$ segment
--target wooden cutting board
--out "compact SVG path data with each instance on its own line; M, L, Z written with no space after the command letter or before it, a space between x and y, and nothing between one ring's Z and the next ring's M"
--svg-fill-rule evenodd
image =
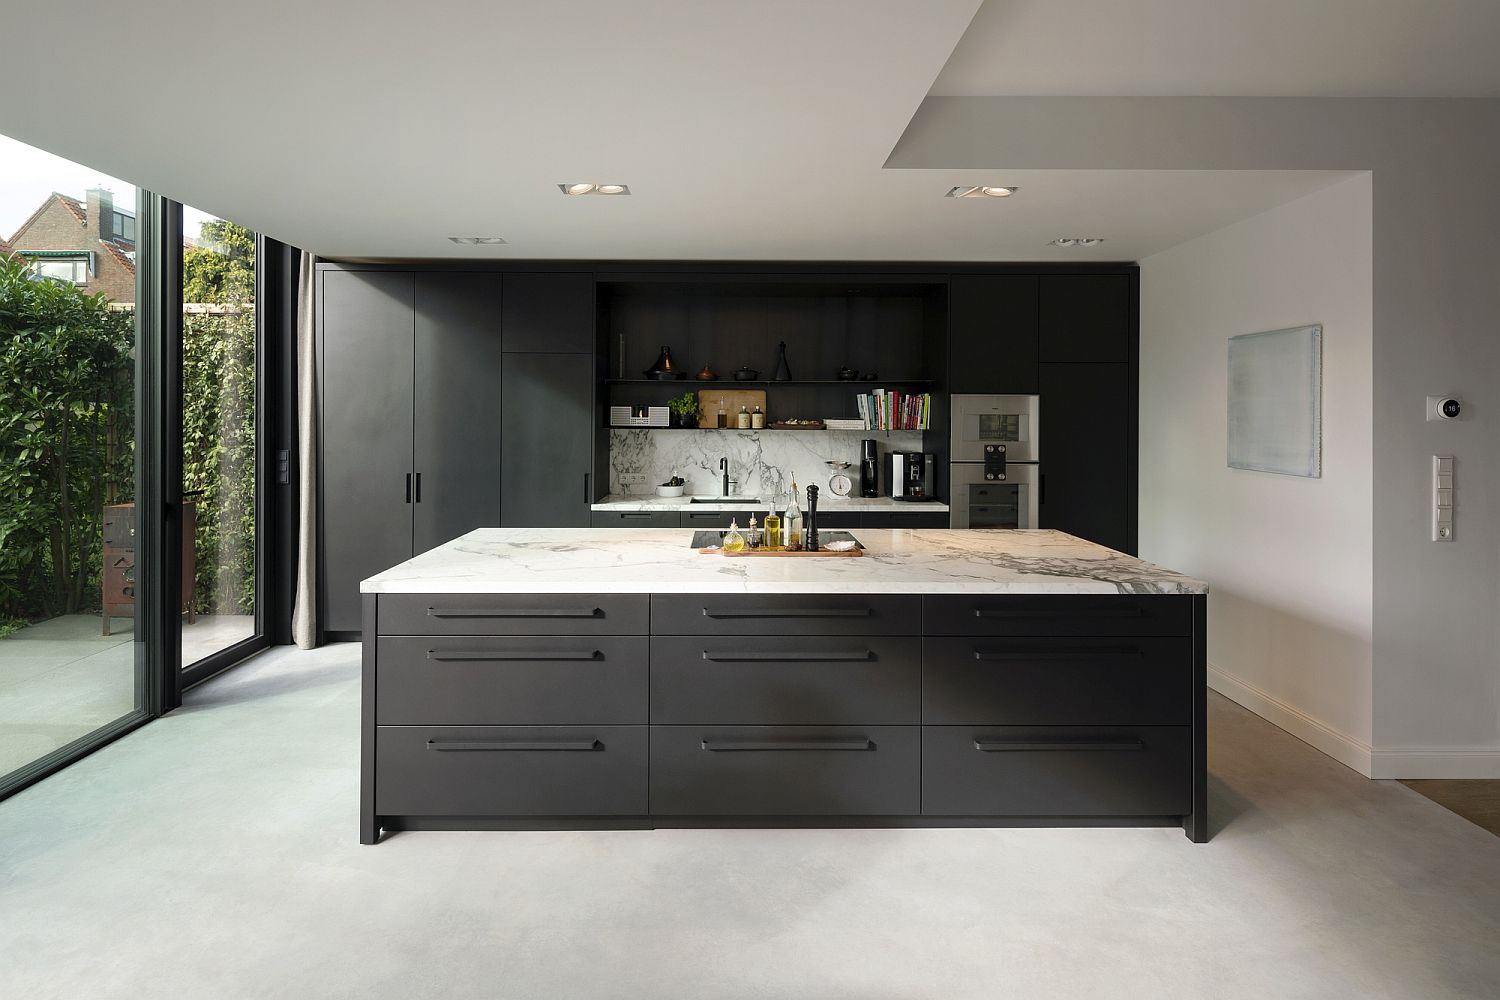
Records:
M767 394L765 390L753 390L731 389L717 386L713 388L702 388L698 390L700 428L716 428L720 399L723 399L728 428L736 427L737 416L742 406L752 414L758 405L764 414L766 410Z

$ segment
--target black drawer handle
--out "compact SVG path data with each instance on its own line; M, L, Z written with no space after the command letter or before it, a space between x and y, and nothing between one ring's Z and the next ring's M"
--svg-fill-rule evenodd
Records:
M1077 751L1136 751L1146 749L1142 740L1134 739L1096 741L1090 740L1025 741L1021 740L994 740L974 739L974 750L985 752Z
M701 750L714 752L769 751L867 751L875 749L873 742L866 737L851 738L790 740L724 740L704 739L701 743Z
M1126 606L1118 608L1080 610L1076 611L1032 611L1021 609L1003 609L973 608L974 618L985 619L1072 619L1081 617L1100 618L1142 618L1146 612L1138 606Z
M468 751L596 751L604 748L598 739L570 741L485 740L426 740L426 749L443 752Z
M858 608L812 608L792 610L752 609L718 609L702 608L703 617L716 618L777 618L781 619L804 618L839 618L870 617L874 611L867 606Z
M974 650L974 659L980 661L1032 661L1039 660L1062 661L1125 661L1138 659L1145 654L1141 649L1134 647L1074 647L1074 648L984 650Z
M787 662L808 661L827 662L868 661L874 658L873 650L865 649L854 651L764 652L745 651L739 652L717 652L704 650L702 656L704 660L714 662Z
M594 618L603 614L602 610L595 608L490 609L463 609L427 608L427 614L432 617L445 618Z
M603 659L603 654L601 650L583 651L444 651L428 650L428 659L435 661L562 661L587 661Z

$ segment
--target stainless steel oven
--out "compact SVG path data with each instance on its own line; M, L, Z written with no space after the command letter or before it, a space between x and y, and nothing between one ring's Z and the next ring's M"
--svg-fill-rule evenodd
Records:
M1034 464L1006 464L1003 480L988 480L984 478L984 465L972 463L954 463L950 470L950 527L955 528L1034 528L1038 526L1038 466Z
M1039 496L1039 397L1034 395L957 395L951 397L952 425L950 443L950 526L954 528L1038 528Z
M956 463L985 461L985 446L989 444L1005 444L1007 462L1039 462L1039 397L1035 395L988 395L956 394L951 397L952 424L950 461Z

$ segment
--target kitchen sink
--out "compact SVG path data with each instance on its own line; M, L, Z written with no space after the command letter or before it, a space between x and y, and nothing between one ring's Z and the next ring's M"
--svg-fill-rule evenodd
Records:
M726 495L724 496L694 496L690 498L689 503L712 503L716 504L733 503L760 504L763 500L759 497L751 495Z

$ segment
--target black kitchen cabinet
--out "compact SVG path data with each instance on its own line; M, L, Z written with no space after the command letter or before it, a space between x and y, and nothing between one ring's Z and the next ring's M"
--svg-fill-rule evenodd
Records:
M594 277L590 272L575 273L509 273L504 275L503 318L503 349L507 352L592 354L595 350Z
M320 340L322 471L321 523L323 586L321 613L325 630L358 630L361 624L358 582L412 556L412 462L414 351L414 273L324 270L321 293L322 327Z
M949 513L945 511L920 511L908 512L900 511L888 512L866 511L861 514L861 526L868 528L947 528L949 524Z
M504 471L501 481L501 525L507 527L589 527L592 521L590 507L594 497L593 471L594 421L593 397L595 374L593 354L507 353L504 358L502 384Z
M1044 275L1040 277L1040 359L1041 363L1098 362L1127 363L1130 359L1130 339L1132 308L1131 277L1125 274L1087 274L1083 275Z
M1041 466L1042 483L1039 516L1040 527L1058 529L1133 555L1136 549L1133 432L1135 417L1132 402L1130 365L1122 364L1041 364L1041 422L1045 435Z
M501 282L497 274L426 271L415 276L415 376L413 446L413 525L412 554L418 554L478 527L501 524L501 403L498 377L502 367L500 317Z
M1038 390L1038 277L1034 275L953 275L949 288L950 386L953 393L1035 394Z
M655 511L622 511L612 510L591 512L591 527L643 528L676 528L681 526L680 514L676 509Z

